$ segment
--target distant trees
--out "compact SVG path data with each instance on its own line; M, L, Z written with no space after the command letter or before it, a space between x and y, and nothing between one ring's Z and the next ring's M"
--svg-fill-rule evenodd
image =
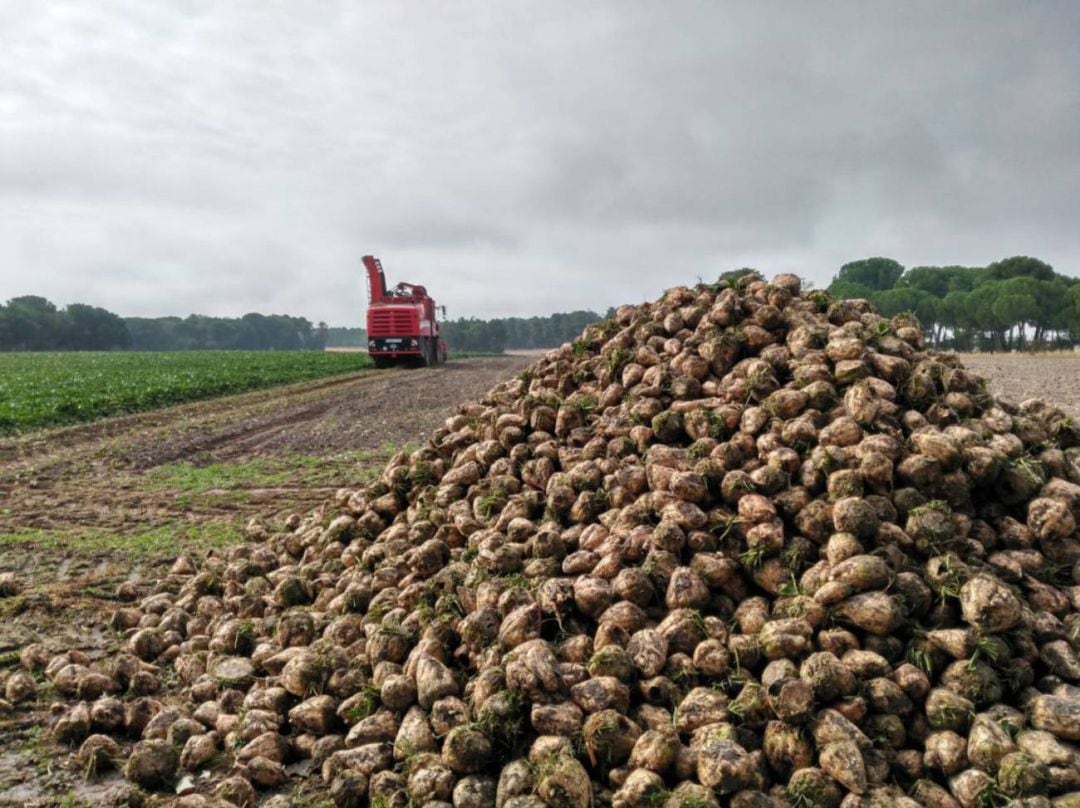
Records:
M892 289L903 273L904 267L891 258L873 257L843 264L832 283L841 291L860 292L864 290L875 291L883 291ZM845 297L851 297L855 295L844 294Z
M992 263L986 267L986 272L993 280L1004 280L1016 278L1030 278L1038 280L1050 281L1056 276L1052 267L1039 259L1025 256L1015 256Z
M68 305L63 312L66 322L63 326L64 340L63 348L69 350L96 350L125 349L130 347L131 339L124 322L121 317L103 308L78 303Z
M219 318L202 316L125 319L103 308L77 303L58 309L51 301L39 296L15 297L0 307L0 351L123 350L275 349L280 350L322 349L328 336L328 328L315 326L305 318L280 315L247 314L240 318Z
M41 350L108 350L129 348L130 337L121 318L105 309L84 304L72 304L61 310L45 298L37 296L15 297L0 307L0 351Z
M577 337L586 326L604 319L605 315L586 310L554 314L544 317L521 318L517 317L482 320L475 318L460 319L443 323L442 335L452 350L465 351L500 352L506 349L532 349L556 347Z
M173 317L151 318L128 318L124 321L131 336L131 347L136 350L320 350L325 347L329 329L315 327L307 318L282 315L268 315L250 313L238 318L227 318L192 315L185 318Z
M504 319L507 335L507 348L520 349L553 348L577 338L586 326L614 315L614 310L610 309L603 314L588 310L580 310L563 313L557 313L544 317L518 318L508 318Z
M961 350L1006 350L1072 346L1080 343L1080 280L1057 273L1048 263L1028 256L1013 256L982 267L948 266L921 266L907 269L892 259L877 257L845 264L829 286L829 293L842 298L861 297L871 299L886 316L909 311L917 315L933 345Z
M367 340L365 328L336 327L327 328L326 348L367 348Z

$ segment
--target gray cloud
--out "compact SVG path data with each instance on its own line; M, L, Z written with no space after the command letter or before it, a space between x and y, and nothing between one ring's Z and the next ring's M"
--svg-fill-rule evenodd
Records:
M425 283L456 315L536 314L649 299L668 286L743 265L799 273L823 285L843 260L886 253L906 263L981 263L1014 253L1037 254L1071 275L1080 272L1080 49L1080 11L1073 3L630 3L332 2L305 3L103 0L63 3L9 0L0 11L0 299L26 293L103 305L126 314L288 312L341 324L360 322L364 291L359 255L379 253L392 278Z

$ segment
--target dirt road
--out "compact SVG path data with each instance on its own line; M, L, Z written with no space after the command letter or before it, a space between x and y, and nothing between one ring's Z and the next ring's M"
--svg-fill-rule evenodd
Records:
M271 525L291 513L309 510L343 487L356 486L380 471L389 456L403 446L419 444L442 422L455 404L477 398L495 384L516 374L534 358L512 356L459 360L434 369L373 371L272 389L0 441L0 572L14 572L23 588L16 597L0 598L0 683L18 663L18 650L31 642L44 642L52 653L76 648L96 659L123 639L108 626L118 584L160 577L180 552L207 552L242 539L244 524L255 515ZM114 778L87 784L67 767L67 755L44 733L49 697L43 680L34 717L6 717L0 703L0 805L103 804L105 789L123 787Z

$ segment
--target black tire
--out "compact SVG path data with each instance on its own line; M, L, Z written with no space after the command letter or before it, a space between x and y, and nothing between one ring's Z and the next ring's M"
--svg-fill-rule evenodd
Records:
M420 356L418 360L420 367L428 367L431 363L430 341L424 337L420 337Z

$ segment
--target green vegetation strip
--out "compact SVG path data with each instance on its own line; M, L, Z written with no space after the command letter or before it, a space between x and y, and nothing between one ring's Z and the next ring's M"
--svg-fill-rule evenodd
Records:
M228 490L285 485L323 486L340 485L353 478L366 479L369 475L378 473L382 466L398 449L392 444L388 443L374 451L359 450L327 456L301 455L297 454L278 457L262 457L240 462L210 463L182 462L160 466L145 473L140 479L140 487L146 490L177 490L183 492L203 493L220 489ZM411 451L417 448L412 444L406 444L406 450Z
M0 550L18 545L32 545L41 550L88 553L121 551L136 559L140 559L173 555L183 551L201 550L231 545L243 541L243 533L237 525L220 523L206 523L199 525L173 525L158 527L131 534L123 534L100 530L70 531L55 531L28 529L0 535Z
M0 354L0 435L18 433L44 427L78 423L115 415L137 412L190 401L356 371L372 367L367 353L304 351L193 351L189 352L57 352Z

